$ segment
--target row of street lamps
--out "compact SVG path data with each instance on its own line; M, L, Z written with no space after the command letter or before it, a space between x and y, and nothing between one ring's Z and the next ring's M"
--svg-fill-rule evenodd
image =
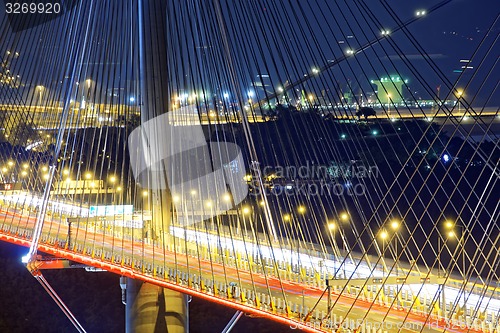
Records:
M449 220L446 220L443 224L444 230L445 240L452 239L457 239L458 243L461 247L462 263L462 275L466 276L465 275L465 248L463 243L464 231L465 227ZM389 238L391 234L387 231L388 227L383 227L379 233L379 238L382 242L382 257L385 253L385 248L386 242ZM438 236L438 247L437 251L438 253L437 257L438 261L438 276L440 276L441 262L441 253L445 244L443 243L441 246L441 240L442 236L440 233ZM396 233L400 227L402 222L395 220L389 221L389 229ZM397 235L394 235L395 241L395 249L396 263L399 258L398 247L398 242ZM461 228L460 237L458 237L455 228ZM396 264L396 275L398 275L398 265ZM385 270L385 263L384 268Z
M396 219L392 219L385 224L380 230L377 237L382 241L382 249L381 256L384 256L386 248L386 242L390 242L391 232L394 236L395 240L394 246L396 266L396 276L399 276L399 266L397 262L399 260L398 243L398 237L396 233L398 232L402 225L402 221ZM335 240L335 236L337 229L342 238L342 247L345 255L346 247L345 240L340 223L347 223L350 219L349 213L344 211L339 214L337 220L330 220L326 222L326 227L329 232L332 239ZM459 225L449 220L442 223L445 230L445 234L447 239L455 238L458 239L455 229L456 228L464 229L464 226ZM440 275L441 263L441 251L442 253L441 241L442 235L439 235L438 254L438 276ZM241 209L241 213L245 216L247 216L254 212L250 206L243 206ZM297 215L305 215L308 209L303 205L296 206ZM282 216L282 221L289 224L292 220L292 213L284 213ZM462 244L462 274L465 275L465 251L464 244ZM459 240L459 244L463 243L464 230L462 230ZM223 196L224 201L230 201L230 195L228 194ZM206 201L206 206L210 208L213 203L210 201ZM384 262L384 272L387 270ZM179 200L174 197L174 201Z

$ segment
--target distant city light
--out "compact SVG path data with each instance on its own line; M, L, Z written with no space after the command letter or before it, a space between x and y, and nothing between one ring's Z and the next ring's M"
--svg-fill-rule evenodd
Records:
M444 159L442 160L446 163L449 162L450 158L451 157L447 154L444 154L442 158Z
M223 97L226 99L228 99L230 95L229 96L229 92L228 94L227 92L223 94Z
M135 102L135 97L131 96L129 99L130 102Z

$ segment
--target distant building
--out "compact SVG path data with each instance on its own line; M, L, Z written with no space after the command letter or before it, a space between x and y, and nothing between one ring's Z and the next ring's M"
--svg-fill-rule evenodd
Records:
M399 76L395 75L393 76L380 78L380 80L371 80L371 83L377 85L377 98L381 104L398 104L403 103L403 84L408 82L408 80L402 80Z

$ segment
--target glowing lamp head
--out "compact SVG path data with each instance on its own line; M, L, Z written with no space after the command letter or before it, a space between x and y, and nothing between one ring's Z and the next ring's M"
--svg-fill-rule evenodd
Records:
M392 221L390 225L392 226L390 227L394 230L397 230L399 227L399 222L397 221Z

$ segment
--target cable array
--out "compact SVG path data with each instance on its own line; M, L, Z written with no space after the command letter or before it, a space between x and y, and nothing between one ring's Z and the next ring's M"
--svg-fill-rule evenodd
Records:
M497 327L500 316L498 195L499 159L497 88L498 56L498 15L488 14L481 38L476 38L459 77L451 76L418 36L418 28L453 4L450 0L440 2L415 16L396 11L388 1L260 0L175 1L80 1L60 15L39 25L37 15L2 16L0 56L0 145L2 232L31 241L30 258L35 262L40 245L61 249L79 260L109 263L111 271L140 275L149 281L222 300L300 322L317 321L325 331L329 322L339 326L355 318L359 329L371 322L387 323L396 309L402 309L401 322L417 320L425 325L437 320L440 332L446 321L466 322L468 329ZM366 311L360 315L356 308L362 305Z

